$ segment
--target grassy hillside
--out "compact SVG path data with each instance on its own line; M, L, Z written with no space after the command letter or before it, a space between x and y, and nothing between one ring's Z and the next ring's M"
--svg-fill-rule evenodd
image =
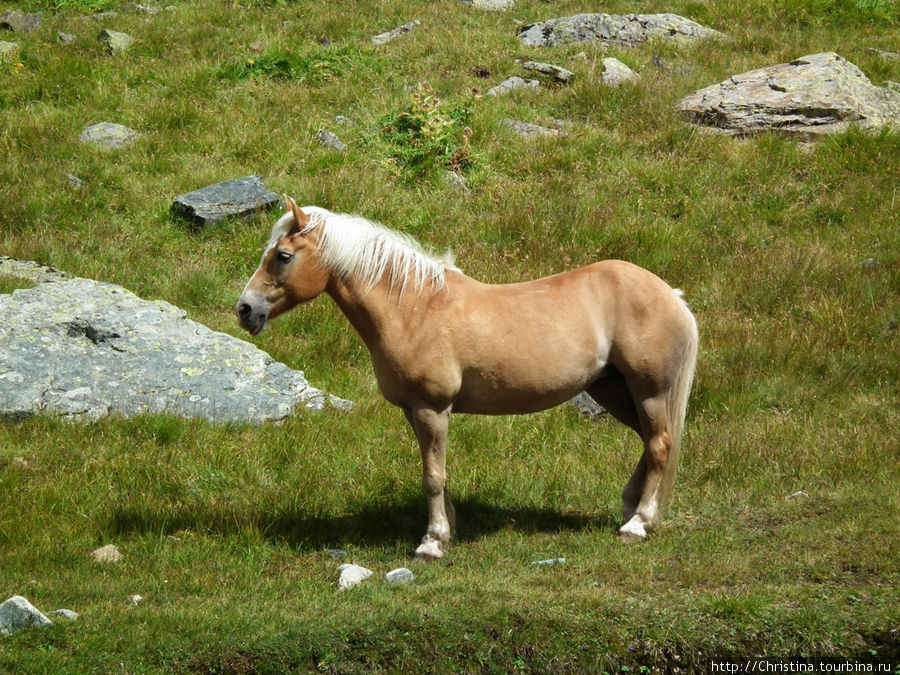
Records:
M453 0L333 2L176 2L150 16L106 0L0 3L43 14L42 26L28 35L2 33L21 48L0 65L0 254L38 261L184 307L192 319L243 338L230 309L256 262L274 216L198 232L169 214L174 196L222 180L259 173L271 189L310 203L379 220L437 249L452 248L467 274L492 283L528 279L611 257L643 265L684 290L701 328L701 350L674 499L663 526L644 545L624 546L616 540L621 490L639 456L638 438L614 421L585 422L570 408L517 418L454 417L447 463L459 521L458 536L443 561L424 566L409 559L426 520L417 449L400 413L379 398L364 346L327 297L282 318L254 342L280 360L305 372L313 385L357 402L353 413L304 414L279 426L219 426L161 417L75 426L49 418L0 422L0 600L19 593L43 610L73 608L79 620L0 639L0 670L14 672L534 671L538 672L710 670L713 658L832 658L898 668L900 521L900 335L900 132L847 133L808 143L777 136L737 139L692 129L672 111L681 96L740 72L831 49L858 65L877 84L900 80L900 66L867 48L900 52L900 8L889 0L586 2L519 0L511 13L480 12ZM523 48L515 38L517 24L583 12L676 12L733 36L733 42L692 46ZM552 61L576 72L574 83L494 99L483 91L520 70L516 57ZM373 580L342 593L328 548L342 548L378 575L405 565L417 575L412 586L390 587ZM87 123L123 123L141 134L134 146L110 153L77 140ZM638 82L615 89L596 84L604 56L615 56L642 74ZM503 124L504 118L567 126L564 138L523 141ZM103 27L127 32L137 40L126 53L110 57L96 39ZM372 47L370 37L417 18L421 26L386 46ZM111 542L125 553L120 563L100 566L86 552ZM329 128L349 147L343 154L322 147L314 135ZM448 166L466 175L468 190L450 187L442 177ZM530 562L559 556L567 564L535 568ZM19 285L0 278L0 293Z

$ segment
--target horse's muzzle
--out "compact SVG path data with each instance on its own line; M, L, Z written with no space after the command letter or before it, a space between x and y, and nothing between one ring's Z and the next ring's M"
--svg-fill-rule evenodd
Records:
M238 302L235 307L235 313L242 328L246 330L255 336L260 334L265 328L268 316L268 311L263 311L255 310L253 306L242 298Z

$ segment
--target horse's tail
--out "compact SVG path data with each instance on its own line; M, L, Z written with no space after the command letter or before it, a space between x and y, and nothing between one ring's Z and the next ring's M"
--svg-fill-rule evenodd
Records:
M669 502L677 469L680 452L681 441L690 393L694 377L699 341L697 323L685 302L681 300L688 317L690 325L681 365L671 388L666 398L667 415L669 424L670 448L658 496L658 504L663 507Z

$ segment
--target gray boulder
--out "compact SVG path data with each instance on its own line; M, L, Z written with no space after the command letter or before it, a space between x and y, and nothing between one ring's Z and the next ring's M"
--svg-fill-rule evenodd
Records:
M199 226L207 226L228 218L239 217L250 217L263 211L267 211L281 204L281 197L267 188L259 176L248 176L243 178L231 180L212 185L178 196L171 207L174 214Z
M575 76L572 71L556 65L547 63L531 61L524 61L521 65L524 69L547 76L556 81L564 84L569 82Z
M505 118L502 122L517 134L528 140L530 140L541 137L559 137L563 135L562 131L558 129L546 127L530 123Z
M84 129L79 138L82 142L109 149L118 149L130 146L138 137L137 132L125 126L116 123L104 122L90 125Z
M254 423L284 419L301 409L321 409L328 405L346 409L350 404L311 387L302 373L277 362L255 346L187 319L184 311L164 301L144 301L122 287L64 275L0 258L0 276L27 276L39 285L0 296L0 417L21 418L37 413L51 413L73 420L91 421L110 415L129 417L147 413L169 414L185 418L200 417L216 422L232 421Z
M133 38L126 33L105 29L99 35L99 41L106 46L107 50L111 55L121 53L127 50L133 43Z
M26 14L19 10L13 10L1 15L0 16L0 28L10 30L16 32L29 32L40 26L42 19L41 13Z
M590 395L585 392L581 392L570 400L568 403L581 413L583 417L589 420L594 421L598 419L606 413L606 410L593 399Z
M345 151L346 147L336 134L328 130L318 130L315 137L321 146L341 152Z
M465 4L476 9L491 11L505 11L514 8L515 3L514 0L462 0L463 4Z
M540 84L538 80L526 80L517 76L511 76L499 84L487 90L485 94L489 96L498 96L507 94L518 89L537 89Z
M602 64L604 69L599 79L604 83L615 87L620 85L625 82L639 79L639 75L625 64L613 57L602 58Z
M13 596L0 605L0 634L7 635L12 635L28 627L34 627L41 628L52 625L51 621L31 604L27 599L21 596Z
M382 45L400 36L408 33L415 29L420 23L419 19L400 26L390 31L385 32L372 37L372 43L377 46Z
M834 52L826 52L802 57L789 63L758 69L734 76L719 84L704 88L682 99L675 107L691 121L737 135L745 135L769 131L807 135L834 133L854 126L869 130L900 123L900 93L873 85L859 68Z
M672 13L613 15L602 13L589 13L554 19L522 27L517 35L524 45L545 47L597 41L609 45L630 47L653 40L660 40L684 43L713 38L728 38L724 34Z

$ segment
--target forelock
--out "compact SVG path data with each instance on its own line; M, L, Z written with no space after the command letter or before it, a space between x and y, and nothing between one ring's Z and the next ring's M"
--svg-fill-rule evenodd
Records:
M271 249L274 246L289 233L294 223L294 218L292 212L287 212L279 218L272 228L267 246L267 249Z

